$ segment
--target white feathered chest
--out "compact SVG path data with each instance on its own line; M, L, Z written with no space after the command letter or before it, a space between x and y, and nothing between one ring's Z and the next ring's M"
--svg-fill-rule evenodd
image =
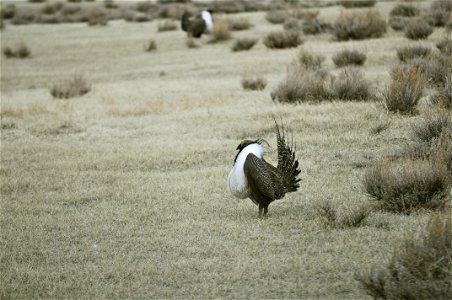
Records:
M248 154L252 153L261 159L263 157L264 151L263 147L259 143L254 143L247 146L241 150L237 157L232 169L229 174L228 179L228 188L231 193L237 198L244 199L248 197L250 193L250 189L244 171L244 164Z

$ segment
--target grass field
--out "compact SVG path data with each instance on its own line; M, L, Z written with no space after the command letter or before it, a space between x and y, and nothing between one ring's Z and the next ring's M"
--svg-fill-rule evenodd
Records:
M2 46L24 42L32 50L30 59L1 59L1 266L0 297L6 298L280 298L363 299L369 297L354 278L355 273L386 262L405 235L424 228L430 212L419 212L408 216L372 210L362 226L339 228L327 226L315 208L324 201L330 200L343 216L371 203L362 186L362 178L366 167L406 146L412 127L423 115L405 116L388 113L379 102L334 101L311 104L284 105L272 101L269 94L285 76L287 68L301 48L325 56L327 69L337 70L330 57L346 47L364 51L368 57L362 69L377 95L389 83L389 70L398 64L396 48L415 43L389 28L382 38L343 42L333 41L330 33L307 37L303 45L293 49L269 50L260 42L249 51L231 52L233 39L222 43L208 43L208 35L195 42L201 47L190 49L185 45L185 34L181 30L156 33L158 22L130 23L119 20L96 28L83 23L48 25L6 26L1 33ZM274 163L276 159L274 126L271 116L276 115L293 133L301 168L301 189L270 205L268 218L258 219L256 206L249 200L236 200L227 190L226 180L240 139L264 137L271 145L266 157ZM71 78L80 73L93 87L85 96L68 99L54 99L49 91L54 84ZM254 25L250 30L232 32L233 37L262 37L267 33L282 27L265 21L265 12L240 13ZM263 76L269 83L263 91L248 91L241 88L241 78L248 73ZM338 5L320 9L320 18L333 21L342 9ZM421 43L432 47L446 35L444 28L436 28L433 34ZM376 6L385 17L396 2L380 2ZM156 41L157 51L144 52L144 44L151 39ZM378 135L370 132L381 123L389 126ZM428 105L420 101L421 114Z

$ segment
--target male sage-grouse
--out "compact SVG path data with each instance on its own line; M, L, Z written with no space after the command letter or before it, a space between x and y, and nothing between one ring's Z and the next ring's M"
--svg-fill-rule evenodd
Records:
M230 172L228 179L228 187L231 193L236 197L242 199L249 198L259 207L259 217L263 217L267 214L269 204L275 200L281 199L289 192L295 192L299 187L299 180L296 176L301 172L298 168L298 161L295 157L295 149L286 143L284 130L281 131L275 119L276 130L278 161L276 168L263 159L264 149L262 145L263 139L241 141L237 148L238 152L234 160L233 168Z
M200 38L203 33L212 31L213 25L212 13L210 10L203 10L201 14L194 17L190 19L190 14L186 11L182 14L181 26L182 30L186 31L189 38Z

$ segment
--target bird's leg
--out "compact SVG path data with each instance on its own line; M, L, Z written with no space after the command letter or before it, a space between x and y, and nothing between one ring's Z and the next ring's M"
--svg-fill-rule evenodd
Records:
M264 216L265 217L267 215L268 211L268 206L264 207L263 217Z
M262 218L263 216L263 207L260 203L259 205L259 218Z

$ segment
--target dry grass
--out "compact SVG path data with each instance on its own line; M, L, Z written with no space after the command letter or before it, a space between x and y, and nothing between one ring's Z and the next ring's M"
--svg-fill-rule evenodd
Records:
M153 52L157 50L157 44L155 40L153 39L151 39L145 43L144 48L145 52Z
M344 7L348 8L365 7L370 7L374 6L377 1L375 0L342 0L338 3Z
M220 18L215 18L214 23L214 25L211 33L212 37L211 36L210 42L213 43L225 41L230 39L231 38L231 34L230 29L228 22L224 19Z
M346 67L341 70L339 74L334 80L332 84L332 94L331 98L336 99L350 101L363 101L371 99L373 95L372 94L370 86L370 82L365 78L364 73L355 67Z
M400 4L396 6L391 10L389 15L392 17L394 16L411 17L418 16L420 12L419 8L416 7L410 4Z
M266 13L265 19L269 22L273 24L283 24L285 21L291 17L291 14L286 10L271 10Z
M407 66L409 67L399 67L392 70L391 79L389 86L385 91L383 97L384 97L383 101L387 111L405 114L413 114L417 112L417 105L422 95L426 83L425 78L421 70L415 67Z
M409 21L409 18L398 16L394 16L389 18L388 23L394 31L401 31L405 29L406 25Z
M244 76L241 82L243 89L248 90L262 90L266 87L267 83L267 80L261 76Z
M226 21L231 31L238 31L247 30L251 28L253 26L249 19L244 17L240 17L236 18L227 18Z
M429 84L435 86L443 86L447 83L447 79L451 72L452 68L452 57L450 56L441 55L434 53L432 53L423 58L415 59L410 62L411 65L420 69L426 78Z
M106 27L90 27L80 22L26 26L8 25L2 32L2 45L13 45L23 39L33 50L33 59L2 59L1 107L22 113L22 117L1 115L0 191L0 298L27 299L40 298L109 299L140 298L163 299L364 299L368 297L353 278L353 272L382 262L407 233L425 223L429 212L405 215L373 211L359 224L359 207L370 202L360 185L365 168L386 154L396 152L410 142L410 125L420 118L385 114L377 104L365 101L318 101L291 105L272 102L269 95L284 78L287 64L291 64L300 49L270 50L259 43L249 51L235 53L230 50L234 40L210 45L207 35L196 41L203 46L194 50L185 48L185 33L173 31L156 34L159 21L138 23L111 20ZM257 219L252 201L235 199L226 189L226 180L240 140L265 138L272 147L266 147L265 159L276 166L275 135L272 114L292 131L302 172L301 190L275 202L267 219ZM361 69L374 87L382 87L396 58L394 44L409 41L391 30L380 39L348 42L351 48L368 50L366 63ZM92 91L76 99L57 102L48 92L48 86L69 78L75 73L84 74L93 85ZM252 37L261 40L276 27L265 20L265 11L227 15L248 18L254 26L248 32L234 32L234 38ZM329 58L344 47L344 43L332 42L329 33L306 38L305 51ZM357 225L327 226L315 208L323 199L331 199L341 220L350 215ZM264 90L251 92L240 87L241 75L251 70L253 75L264 74L268 84ZM334 20L340 12L340 6L318 7L321 20ZM261 5L261 1L226 1L223 9L252 9L248 4ZM383 0L374 7L385 17L396 3ZM151 54L143 52L142 44L151 38L155 39L159 50ZM376 136L368 132L381 121L392 125ZM48 113L29 111L33 103L44 105ZM135 4L116 1L119 6L136 13ZM322 67L333 74L338 73L329 59ZM432 45L442 38L440 29L427 43ZM426 100L418 107L421 112L429 106ZM103 6L103 0L88 4ZM31 4L16 1L16 7ZM323 70L329 81L334 77Z
M386 31L386 23L379 12L374 9L369 9L367 10L355 10L350 12L346 11L341 12L335 23L333 25L333 34L337 40L341 41L346 40L358 40L381 37Z
M325 57L321 55L311 53L307 51L302 49L298 54L297 57L297 61L301 66L303 68L310 70L320 70L325 60Z
M437 92L433 94L432 99L432 103L437 106L444 109L451 110L452 108L452 75L448 75L446 79L444 86L437 91Z
M362 285L368 294L376 299L447 299L451 297L450 282L450 271L452 267L452 220L450 208L443 213L432 214L425 229L420 235L415 232L410 233L400 245L396 247L389 261L383 267L373 268L369 271L360 272L356 274L356 278Z
M157 30L158 32L173 31L178 29L177 23L173 20L164 20L158 22Z
M326 226L334 228L342 228L357 227L362 226L365 220L369 215L371 211L369 207L364 205L359 206L351 209L345 212L340 211L330 200L325 200L316 206L316 210L317 212L323 220Z
M26 58L30 57L31 53L31 51L28 47L24 42L20 42L14 47L16 48L11 48L7 46L4 48L3 49L3 54L8 58Z
M450 56L452 55L452 38L445 38L436 44L436 46L440 51L443 55Z

